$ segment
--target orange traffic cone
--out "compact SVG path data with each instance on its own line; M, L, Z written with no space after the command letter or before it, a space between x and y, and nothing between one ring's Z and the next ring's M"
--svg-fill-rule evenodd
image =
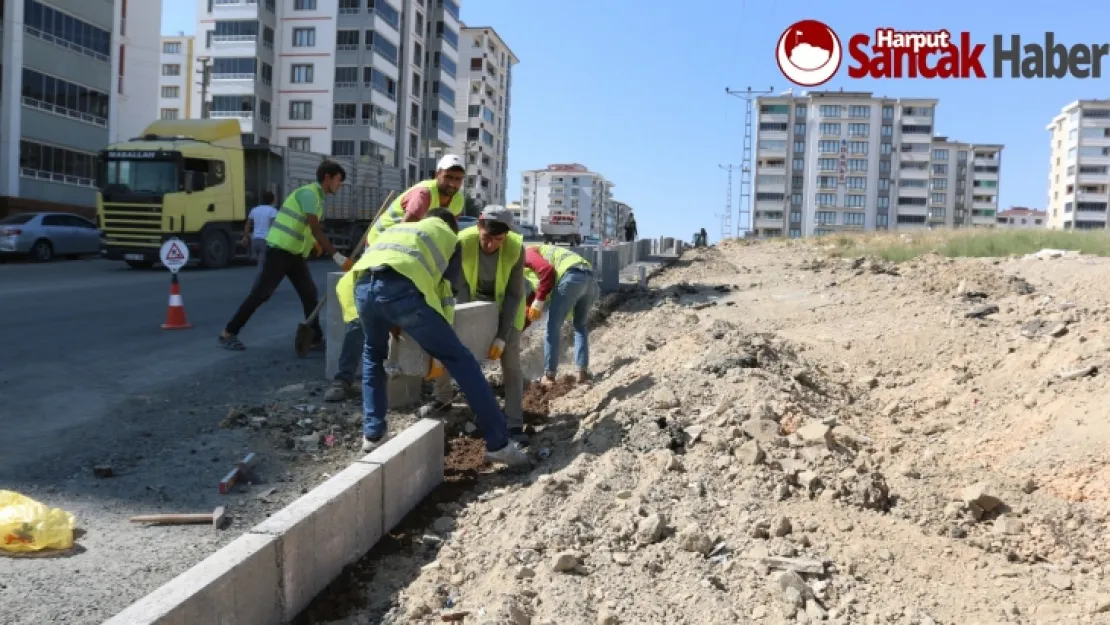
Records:
M161 327L166 330L187 329L192 327L186 319L177 273L175 271L172 276L166 321Z

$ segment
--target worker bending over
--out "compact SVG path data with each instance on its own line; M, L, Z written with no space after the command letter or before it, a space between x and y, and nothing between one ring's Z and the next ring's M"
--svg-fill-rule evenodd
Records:
M440 362L456 380L476 416L487 445L487 460L512 465L528 464L527 455L509 438L505 419L476 359L457 337L444 310L445 301L451 307L449 284L456 281L461 262L455 216L447 209L435 209L419 222L393 226L380 233L351 271L356 303L365 338L363 362L364 451L372 450L385 439L387 433L386 414L388 406L386 373L382 364L388 355L390 332L405 333L436 361Z
M588 379L589 352L588 337L589 332L588 321L589 312L599 296L599 287L593 275L592 266L585 258L565 248L544 244L535 249L554 268L556 285L550 297L545 298L538 292L529 309L529 317L536 318L543 313L546 298L551 301L547 306L547 320L544 349L544 362L545 372L541 382L546 385L554 383L560 359L561 327L569 315L573 314L572 322L574 331L574 357L578 383L585 383Z
M520 340L526 321L523 237L516 232L513 215L502 206L491 205L484 208L478 219L477 226L462 230L459 235L462 265L454 287L458 302L477 301L496 302L499 312L498 329L485 357L501 361L505 392L505 411L510 437L522 445L528 442L523 430L523 377ZM440 376L435 383L435 403L433 409L439 411L449 410L453 393L449 376Z
M246 347L238 338L238 334L254 313L273 293L284 278L288 277L301 301L306 320L317 307L317 291L307 261L317 244L342 268L348 260L337 252L324 233L321 224L324 212L324 196L337 192L345 179L345 169L337 163L325 160L317 169L315 182L296 189L286 198L272 223L266 236L267 248L259 271L250 292L219 337L219 345L231 350L242 350ZM313 321L314 345L322 345L323 333L318 320Z
M395 224L420 221L432 208L446 208L457 217L462 213L464 206L464 197L460 190L465 174L462 158L450 154L440 158L434 178L417 183L401 194L373 224L367 237L368 245L379 235ZM356 367L361 361L364 338L351 292L350 318L345 318L345 332L340 354L338 370L330 388L326 391L324 399L329 402L343 401L355 395L354 379Z

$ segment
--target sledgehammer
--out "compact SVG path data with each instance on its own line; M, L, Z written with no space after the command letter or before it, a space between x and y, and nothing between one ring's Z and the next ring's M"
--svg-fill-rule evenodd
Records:
M219 506L211 513L165 514L142 515L132 517L128 520L134 523L169 524L190 524L211 523L214 528L223 529L226 513L224 506Z

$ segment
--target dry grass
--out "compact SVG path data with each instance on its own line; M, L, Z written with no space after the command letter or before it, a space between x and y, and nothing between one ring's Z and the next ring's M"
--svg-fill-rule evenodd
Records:
M876 256L892 262L902 262L933 252L946 257L1002 257L1033 253L1046 248L1078 251L1082 253L1100 256L1110 256L1110 233L1103 231L1011 230L991 229L987 230L935 230L915 232L828 235L815 240L831 254L837 256Z

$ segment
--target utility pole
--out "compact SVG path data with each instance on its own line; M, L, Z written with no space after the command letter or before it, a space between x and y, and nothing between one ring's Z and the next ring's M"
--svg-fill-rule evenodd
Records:
M209 119L209 106L207 100L207 96L211 78L211 59L208 57L198 57L197 61L201 66L196 73L201 76L201 80L198 84L201 88L201 119Z
M773 86L764 91L755 91L749 86L743 91L726 88L726 94L735 96L745 101L746 105L745 116L745 128L741 172L740 193L739 218L737 226L737 236L742 238L745 220L743 216L747 215L747 229L752 229L751 183L752 161L752 113L753 103L758 97L773 94Z
M728 165L720 165L718 167L728 172L727 185L727 191L725 212L721 216L722 221L721 225L722 229L721 236L722 241L732 237L731 221L732 211L731 207L733 194L732 189L732 173L735 165L730 164Z

